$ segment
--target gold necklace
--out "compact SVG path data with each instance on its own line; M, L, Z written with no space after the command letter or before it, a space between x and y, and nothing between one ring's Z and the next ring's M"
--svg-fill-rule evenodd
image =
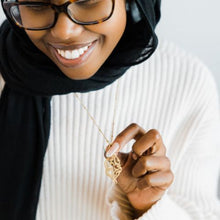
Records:
M122 170L120 160L116 154L111 155L113 156L108 157L107 158L105 153L104 152L105 158L105 159L104 163L106 175L110 177L116 185L117 183L117 179L120 174ZM113 119L112 126L111 141L108 140L104 133L98 125L96 121L92 115L91 115L86 107L82 102L79 97L75 92L74 94L75 96L79 101L81 105L86 111L88 115L104 138L108 144L108 147L107 147L109 150L112 144L114 134L114 130L116 109L118 99L117 98L119 86L119 79L118 81L115 96L115 102ZM106 152L106 149L105 150Z

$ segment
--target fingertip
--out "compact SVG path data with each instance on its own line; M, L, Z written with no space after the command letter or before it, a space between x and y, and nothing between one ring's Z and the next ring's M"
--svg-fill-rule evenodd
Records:
M119 143L116 142L112 144L113 145L108 146L105 152L105 157L110 157L114 155L119 149L120 146Z
M135 161L136 159L137 161L138 157L135 152L132 152L132 157Z

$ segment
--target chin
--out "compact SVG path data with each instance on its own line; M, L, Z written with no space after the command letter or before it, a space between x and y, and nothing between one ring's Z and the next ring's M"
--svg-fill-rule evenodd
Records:
M95 75L97 71L98 71L100 67L98 69L97 67L95 68L90 67L90 71L88 73L88 69L89 67L85 68L80 69L80 67L77 71L77 69L73 69L72 71L67 69L60 68L60 69L64 75L73 80L86 80L90 78Z
M95 75L95 73L93 74L88 75L80 74L75 75L70 73L71 74L67 74L63 72L63 74L69 78L69 79L76 80L86 80L90 78L94 75Z

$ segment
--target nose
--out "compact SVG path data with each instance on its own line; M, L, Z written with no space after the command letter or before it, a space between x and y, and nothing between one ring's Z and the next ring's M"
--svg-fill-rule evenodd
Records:
M83 31L84 29L85 28L81 25L75 23L71 20L70 19L66 14L62 13L60 13L58 17L57 21L54 27L52 28L51 29L51 35L55 38L63 41L67 41L72 38L79 37Z

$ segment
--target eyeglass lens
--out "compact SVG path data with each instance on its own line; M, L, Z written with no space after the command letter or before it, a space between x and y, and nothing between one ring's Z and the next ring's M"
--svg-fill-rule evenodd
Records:
M46 28L50 27L54 23L55 17L55 11L50 4L41 5L41 4L34 3L30 1L31 4L26 3L21 5L15 5L11 6L10 11L11 15L15 21L17 23L21 26L25 28L37 29ZM112 12L113 2L112 0L79 0L68 5L67 10L68 15L74 20L81 22L92 22L101 20L109 17Z

